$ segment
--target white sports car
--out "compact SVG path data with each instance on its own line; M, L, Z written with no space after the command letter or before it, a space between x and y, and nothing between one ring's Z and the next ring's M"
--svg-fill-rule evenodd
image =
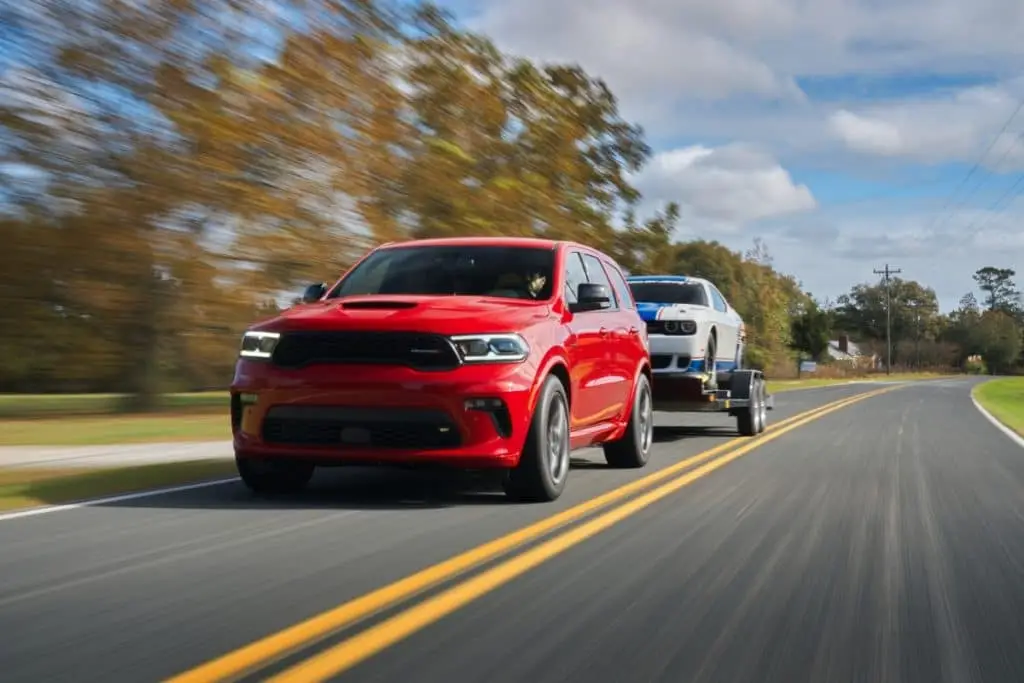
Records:
M628 277L628 282L640 314L647 325L650 347L652 369L655 375L694 375L713 380L712 366L716 372L727 372L741 367L746 328L742 319L713 284L705 279L670 275Z

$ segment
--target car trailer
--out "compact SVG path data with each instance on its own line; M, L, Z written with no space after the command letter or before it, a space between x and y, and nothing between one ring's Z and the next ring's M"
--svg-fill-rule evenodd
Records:
M717 373L715 386L709 386L711 376L705 373L664 373L654 372L652 384L653 411L684 413L725 413L737 419L737 430L741 436L754 436L763 432L767 425L767 411L774 409L773 396L768 394L764 375L760 370L743 369Z

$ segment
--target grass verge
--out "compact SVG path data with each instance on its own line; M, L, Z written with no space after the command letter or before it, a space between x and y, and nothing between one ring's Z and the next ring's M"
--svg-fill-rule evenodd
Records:
M193 483L235 475L234 461L229 460L199 460L129 467L78 469L28 468L0 468L0 510L11 510L66 503L107 496L137 492L150 489Z
M35 419L0 420L0 446L57 446L229 440L231 436L229 414L225 411L212 414L168 414L92 417L54 417Z
M1024 437L1024 377L1006 377L990 380L979 385L974 390L974 397L983 407L1004 424Z
M125 394L0 394L0 418L19 418L83 416L114 415L120 413L125 399ZM229 395L227 391L211 391L207 392L165 394L159 397L157 407L159 411L166 411L174 413L220 411L227 410Z
M768 389L770 393L778 393L798 389L836 385L851 382L913 381L918 380L934 379L959 376L954 374L921 372L923 373L894 373L890 375L880 374L874 374L866 376L841 378L827 378L811 377L789 380L768 380Z

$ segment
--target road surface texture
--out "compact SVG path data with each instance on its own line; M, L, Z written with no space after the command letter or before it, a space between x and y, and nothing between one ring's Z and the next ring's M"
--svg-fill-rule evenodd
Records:
M336 680L391 683L512 682L852 681L921 683L1024 680L1024 450L993 427L973 406L968 393L976 380L956 379L909 385L859 402L788 431L594 536L347 670ZM496 491L477 492L465 482L411 473L331 471L307 495L275 503L252 498L238 483L0 522L0 681L158 682L421 569L735 437L731 418L687 415L688 423L722 428L659 429L652 463L641 471L606 470L595 451L584 451L561 500L549 505L512 505ZM772 422L878 386L850 385L780 394ZM393 609L250 677L260 681L396 613Z

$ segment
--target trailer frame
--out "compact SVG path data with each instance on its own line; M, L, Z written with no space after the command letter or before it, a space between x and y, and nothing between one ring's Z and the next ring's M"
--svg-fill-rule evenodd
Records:
M654 372L652 382L653 411L680 413L725 413L737 419L737 431L743 436L754 436L763 432L767 427L767 411L774 410L774 396L768 393L766 380L762 371L751 369L738 369L715 373L715 382L711 384L712 375L705 373L681 372Z

